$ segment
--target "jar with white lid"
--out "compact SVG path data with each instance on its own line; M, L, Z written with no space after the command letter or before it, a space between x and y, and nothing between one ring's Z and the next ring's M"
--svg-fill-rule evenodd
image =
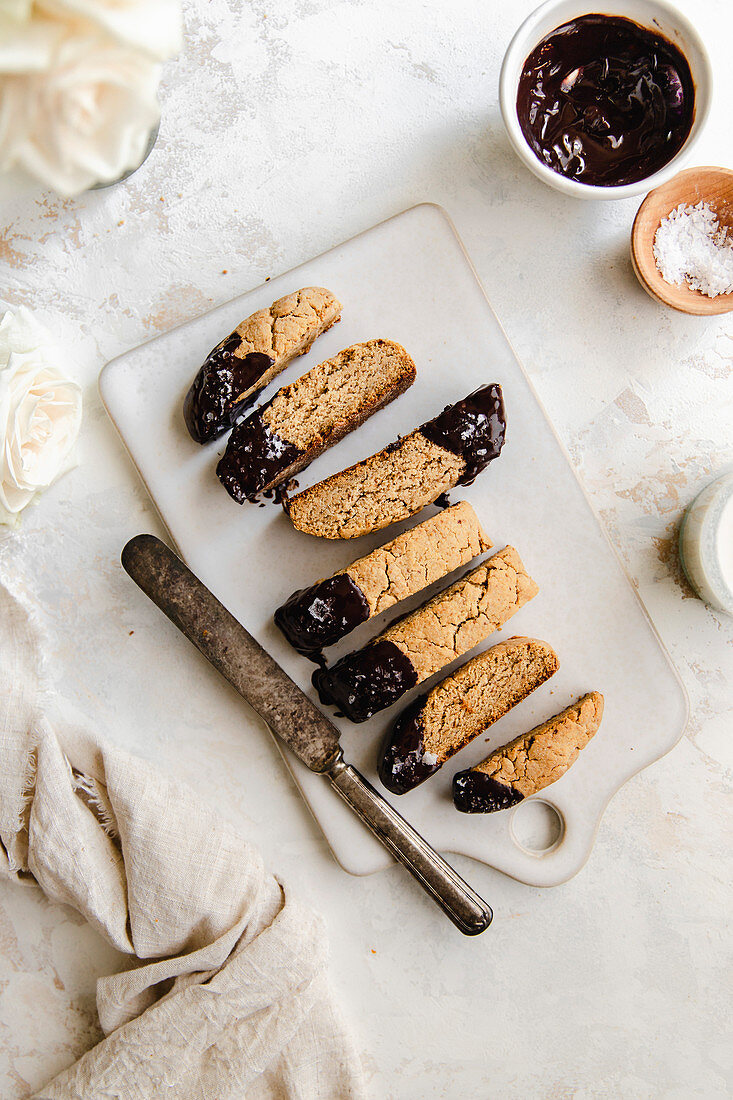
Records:
M688 579L700 598L716 610L733 615L733 471L730 471L706 487L687 509L681 525L679 543L681 561Z

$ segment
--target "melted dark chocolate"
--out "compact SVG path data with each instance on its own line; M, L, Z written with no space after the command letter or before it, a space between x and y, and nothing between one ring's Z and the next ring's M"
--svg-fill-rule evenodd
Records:
M274 616L275 622L292 646L299 652L307 656L315 656L324 647L334 644L369 618L369 604L363 592L347 573L341 573L292 594L286 602L276 610Z
M424 760L424 732L422 722L422 710L428 695L422 694L399 716L384 744L378 767L378 772L382 782L387 789L396 794L403 794L417 786L440 768L441 764L427 764Z
M205 443L216 438L233 425L246 409L251 406L261 391L261 387L242 400L238 400L241 394L257 383L262 376L274 363L274 359L266 354L253 352L240 358L234 354L241 344L241 337L235 331L217 346L209 355L197 374L184 400L184 418L190 434L197 443Z
M508 808L523 800L524 796L512 787L496 780L483 771L467 770L456 773L453 779L453 801L456 808L462 813L490 813Z
M497 384L490 384L478 389L463 400L448 406L437 417L421 426L419 430L425 438L462 458L466 467L465 471L458 484L469 485L488 463L499 455L505 440L506 420L501 387Z
M299 482L293 477L286 481L277 485L272 491L272 498L274 502L284 507L289 498L289 495L297 490ZM269 491L266 496L270 496Z
M394 643L387 640L378 640L338 661L331 669L319 669L313 672L312 680L322 703L337 706L352 722L363 722L396 701L417 682L417 674L411 662Z
M303 452L297 447L270 430L263 420L264 405L236 427L229 440L224 454L217 466L217 475L231 497L241 505L246 500L254 502L258 495L286 476L287 472L302 456Z
M669 162L686 141L694 118L695 92L689 65L680 50L665 38L625 18L590 13L557 28L537 45L525 62L518 86L517 115L524 137L539 159L559 174L589 185L610 186L632 183L648 177Z

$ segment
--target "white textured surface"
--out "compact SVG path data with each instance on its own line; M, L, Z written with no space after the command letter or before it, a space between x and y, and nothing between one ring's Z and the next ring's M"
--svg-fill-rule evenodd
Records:
M724 930L729 899L724 784L730 756L733 623L694 600L677 566L673 539L683 508L709 479L731 465L733 326L729 317L704 321L664 311L637 286L628 261L628 238L636 204L581 205L543 188L511 154L497 115L496 84L502 50L531 4L449 0L353 3L198 0L189 6L187 51L167 69L162 135L147 165L125 185L68 203L3 182L0 227L1 292L10 304L25 302L61 335L88 397L81 466L26 517L21 533L0 536L0 565L42 608L52 639L49 656L71 718L105 724L111 737L191 781L261 845L269 863L324 911L331 928L334 979L361 1040L376 1097L421 1098L721 1098L729 1095ZM628 783L610 804L588 867L568 885L549 891L530 889L463 858L457 865L496 908L495 926L477 941L462 940L397 868L361 881L346 876L335 864L269 740L241 741L238 702L154 610L141 604L116 564L123 541L141 529L157 530L154 513L96 397L96 374L106 359L424 198L442 203L455 220L490 297L684 677L693 707L688 736L668 757ZM93 981L118 962L87 927L30 891L5 885L0 893L0 1096L26 1097L95 1038ZM728 56L733 20L727 0L682 4L698 23L717 68L717 97L698 163L731 163L729 111L733 78Z

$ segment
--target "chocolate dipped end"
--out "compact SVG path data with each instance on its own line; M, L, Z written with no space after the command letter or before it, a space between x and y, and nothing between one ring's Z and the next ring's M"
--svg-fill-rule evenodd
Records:
M463 400L446 407L440 415L421 426L419 430L424 437L435 444L461 457L465 464L465 471L458 483L468 486L490 461L499 456L505 440L506 419L501 386L495 383L479 388Z
M225 453L217 465L217 476L231 497L241 505L245 500L255 501L258 495L281 482L302 458L303 452L295 445L283 439L266 425L262 413L267 406L263 406L235 428L228 442Z
M245 410L251 406L261 389L256 389L245 397L240 396L255 385L274 363L274 359L268 354L253 352L239 358L235 353L241 345L241 337L235 331L217 346L210 354L198 372L184 399L184 419L190 435L196 442L203 444L215 439L232 426Z
M455 774L453 781L453 801L457 810L464 813L490 813L506 809L522 801L524 797L519 791L508 785L497 781L486 773L474 770L465 770Z
M324 647L334 644L370 617L369 604L363 592L347 573L340 573L307 588L294 592L284 604L277 608L274 614L274 621L293 648L302 654L308 656L318 653Z
M442 762L427 763L425 759L424 734L422 719L422 710L428 695L423 694L399 716L385 742L378 767L378 774L383 785L393 793L400 795L416 787L442 767Z
M322 703L337 707L347 718L356 723L363 722L398 700L402 695L417 683L417 673L411 662L394 643L386 640L378 640L343 658L330 669L318 669L313 673L312 680Z

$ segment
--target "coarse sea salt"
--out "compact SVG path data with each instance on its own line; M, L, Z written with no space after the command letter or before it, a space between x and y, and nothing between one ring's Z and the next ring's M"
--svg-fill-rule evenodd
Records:
M733 239L729 238L727 229L720 226L717 215L704 201L694 206L681 203L662 221L655 235L653 249L656 264L666 282L677 285L687 282L690 288L701 292L710 298L733 292Z

